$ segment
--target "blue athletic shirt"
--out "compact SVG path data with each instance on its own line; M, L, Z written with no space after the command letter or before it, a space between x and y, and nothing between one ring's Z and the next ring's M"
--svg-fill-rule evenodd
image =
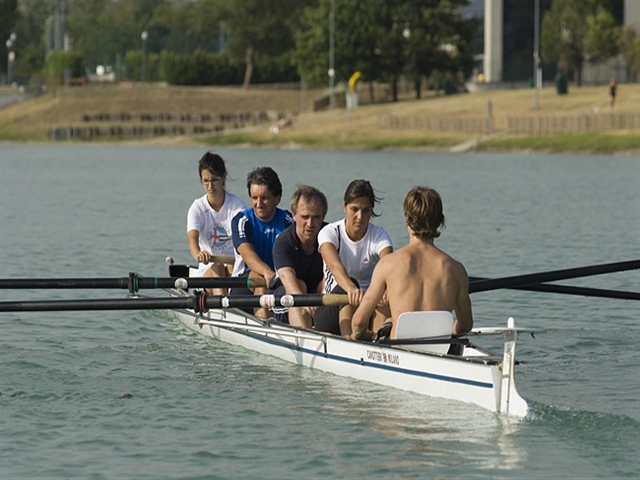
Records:
M272 269L274 269L274 264L272 250L276 237L294 222L290 212L277 208L273 218L268 222L264 222L256 217L253 208L249 208L235 215L232 221L232 232L233 244L236 251L241 244L248 242L252 245L256 253L260 258L264 262ZM244 269L239 272L234 271L234 275L241 275L250 270L245 264Z

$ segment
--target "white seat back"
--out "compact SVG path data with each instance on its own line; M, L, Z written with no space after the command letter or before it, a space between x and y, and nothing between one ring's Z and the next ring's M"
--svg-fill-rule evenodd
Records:
M451 336L453 325L453 316L451 312L445 311L420 311L416 312L406 312L401 314L397 321L395 339L401 339L435 337ZM441 344L407 345L408 348L419 350L446 354L451 346L448 342Z

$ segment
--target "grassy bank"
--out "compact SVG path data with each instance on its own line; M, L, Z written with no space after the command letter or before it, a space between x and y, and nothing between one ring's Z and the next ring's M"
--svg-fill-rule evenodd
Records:
M477 146L475 150L482 151L531 151L553 153L563 153L567 152L587 154L617 154L640 155L640 132L604 133L590 133L548 136L515 136L489 140Z
M0 110L0 141L25 142L48 142L48 132L52 126L82 125L83 114L128 112L133 113L216 114L222 112L269 112L271 116L279 114L291 115L304 109L290 126L282 128L275 135L270 129L277 121L273 120L254 127L234 130L227 128L223 133L147 139L140 137L134 141L145 143L181 144L192 142L208 145L248 145L281 148L318 148L381 149L397 148L445 150L482 136L478 134L447 133L380 127L380 114L404 116L454 117L485 116L491 103L494 131L506 130L508 115L550 115L610 112L606 86L571 88L568 95L557 96L554 88L542 89L539 96L539 109L534 109L534 93L532 89L512 90L497 90L441 97L430 91L420 101L407 96L398 102L362 106L352 111L341 109L325 112L312 112L313 101L322 96L322 91L306 91L303 97L298 91L243 90L238 88L144 86L122 85L60 89L25 102ZM640 133L637 129L585 134L542 136L505 136L483 140L472 149L496 151L522 150L548 152L573 152L602 154L625 153L640 154ZM640 110L640 88L636 85L621 85L615 112ZM100 141L130 141L131 137L104 138Z

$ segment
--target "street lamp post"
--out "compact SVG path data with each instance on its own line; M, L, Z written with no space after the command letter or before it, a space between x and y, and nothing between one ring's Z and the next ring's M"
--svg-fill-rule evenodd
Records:
M54 21L54 16L49 16L45 21L45 61L49 53L53 50L53 48L52 25Z
M539 0L535 0L534 13L534 70L533 75L534 97L534 109L539 109L539 89L541 88L542 78L540 71L539 42L539 8L540 10Z
M141 83L145 83L146 56L146 44L148 36L148 35L147 31L143 31L141 35L142 43L142 48L141 71Z
M329 109L333 111L334 105L334 83L335 79L334 58L334 0L331 0L330 5L330 17L329 40L329 71L328 69L329 81L330 94L329 103Z
M13 69L15 58L15 45L17 37L16 33L11 33L10 38L6 42L6 46L8 51L7 72L7 84L11 85L13 81Z

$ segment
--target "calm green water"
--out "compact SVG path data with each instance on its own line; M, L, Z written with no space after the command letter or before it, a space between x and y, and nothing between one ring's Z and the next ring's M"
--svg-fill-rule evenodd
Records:
M433 399L308 370L189 333L167 312L76 312L0 314L0 478L151 478L638 478L640 444L640 311L637 302L501 290L472 296L476 326L502 325L510 315L521 325L549 330L535 339L522 336L518 344L518 389L532 406L532 415L523 421L510 420L467 404ZM384 198L376 222L388 229L397 248L408 241L402 217L402 199L411 186L427 183L443 196L447 226L437 244L465 264L471 276L498 277L640 258L640 159L625 157L292 151L223 149L232 178L227 188L247 200L243 179L250 168L270 164L281 175L287 199L299 181L322 188L330 201L329 221L340 218L342 193L352 178L368 178ZM163 276L168 254L180 262L191 262L186 241L186 212L193 199L202 194L196 164L205 149L49 146L0 146L0 277L123 277L133 270L148 276ZM0 299L122 298L124 291L3 291ZM640 271L574 280L566 284L640 291Z

